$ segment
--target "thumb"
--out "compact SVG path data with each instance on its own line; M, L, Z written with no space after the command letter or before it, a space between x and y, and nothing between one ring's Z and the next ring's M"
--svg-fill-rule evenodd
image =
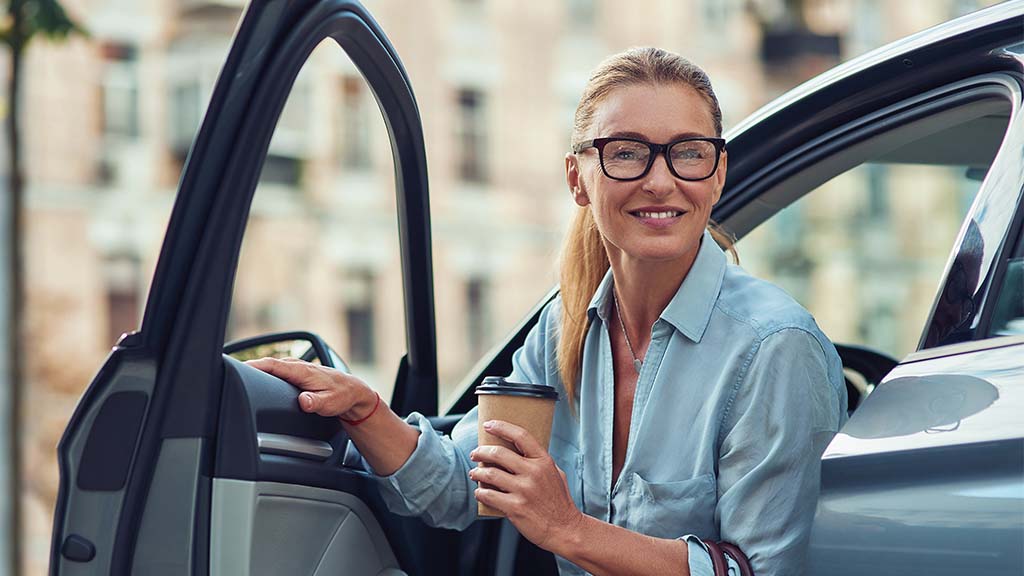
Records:
M305 412L310 413L314 413L324 405L324 399L320 397L320 394L313 392L304 391L298 395L299 407Z

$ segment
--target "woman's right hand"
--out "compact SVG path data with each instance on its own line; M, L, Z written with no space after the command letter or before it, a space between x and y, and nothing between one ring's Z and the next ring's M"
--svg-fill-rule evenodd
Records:
M361 379L334 369L293 358L267 358L246 361L246 364L279 378L302 390L298 397L299 406L305 412L330 417L339 417L345 420L356 421L364 417L372 411L377 401L376 393Z

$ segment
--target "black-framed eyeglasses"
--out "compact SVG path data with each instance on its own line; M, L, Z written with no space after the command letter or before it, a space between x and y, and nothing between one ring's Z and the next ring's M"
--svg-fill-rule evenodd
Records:
M670 171L675 177L687 181L700 181L711 177L717 169L722 151L725 147L726 139L707 137L689 137L662 144L657 144L633 138L599 138L578 143L573 146L572 151L577 154L589 148L596 148L599 153L600 164L605 175L614 180L629 181L641 178L647 174L658 154L664 154Z

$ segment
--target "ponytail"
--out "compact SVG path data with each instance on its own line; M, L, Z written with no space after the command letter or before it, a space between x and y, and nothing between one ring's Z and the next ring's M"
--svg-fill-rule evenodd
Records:
M580 377L584 344L589 326L587 311L590 301L610 266L603 240L589 207L578 207L563 247L560 270L560 290L562 302L561 329L558 347L558 367L569 405L574 406L577 383Z

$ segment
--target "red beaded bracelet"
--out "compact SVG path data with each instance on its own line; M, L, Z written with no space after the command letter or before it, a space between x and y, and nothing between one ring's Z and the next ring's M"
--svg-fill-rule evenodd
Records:
M376 401L374 407L369 414L362 418L355 420L349 420L339 417L343 423L352 426L356 426L364 422L374 415L381 403L381 397L379 393L375 392L376 397Z

